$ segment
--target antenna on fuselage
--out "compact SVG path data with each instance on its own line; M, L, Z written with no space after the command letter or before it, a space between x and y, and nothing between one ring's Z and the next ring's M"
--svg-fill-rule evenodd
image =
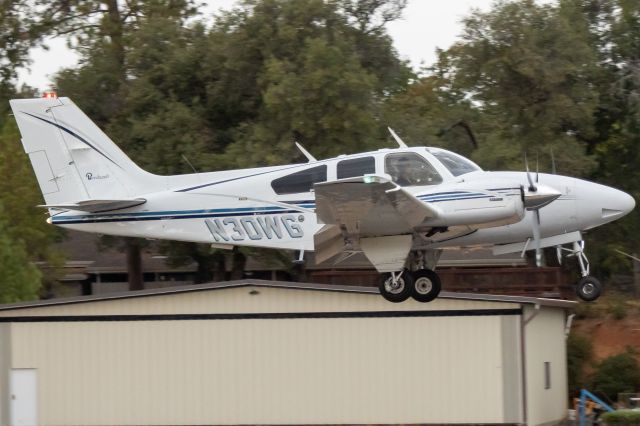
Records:
M400 148L408 148L408 147L403 141L395 132L391 127L388 127L389 132L398 144Z
M197 174L198 173L196 169L184 154L181 154L182 159L189 165L195 174Z
M308 160L310 162L316 162L317 160L314 156L309 153L301 144L296 141L294 141L295 145Z

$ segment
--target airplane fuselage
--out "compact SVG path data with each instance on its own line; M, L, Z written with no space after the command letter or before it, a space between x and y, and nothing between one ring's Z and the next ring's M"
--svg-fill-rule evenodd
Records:
M191 175L167 177L167 189L144 195L146 203L137 207L101 213L61 212L52 211L52 223L66 228L106 234L243 246L264 247L310 251L314 250L313 236L322 227L315 214L314 190L289 194L277 194L272 185L273 181L301 171L326 166L326 181L337 180L336 167L340 161L373 157L376 164L374 173L385 174L384 159L386 155L407 152L423 154L443 179L439 184L405 186L406 190L421 200L449 211L476 215L491 210L490 200L496 193L507 199L521 196L520 186L527 186L526 172L488 172L476 170L455 177L424 148L389 149L296 165L239 170ZM614 220L624 215L634 205L627 194L609 187L566 176L540 174L539 181L560 191L561 195L554 201L540 210L542 238L582 231ZM415 246L427 249L477 245L509 244L532 238L532 211L526 211L522 219L510 224L470 230L459 235L437 234L428 239L416 240Z

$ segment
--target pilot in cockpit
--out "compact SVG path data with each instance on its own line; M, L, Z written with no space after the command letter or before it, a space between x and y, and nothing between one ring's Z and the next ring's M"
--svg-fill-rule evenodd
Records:
M411 163L407 157L401 157L395 161L395 172L392 176L394 182L401 186L409 186L413 184L411 169Z

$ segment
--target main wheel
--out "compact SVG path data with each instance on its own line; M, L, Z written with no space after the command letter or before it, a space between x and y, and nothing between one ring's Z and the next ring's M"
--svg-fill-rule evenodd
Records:
M394 284L391 272L382 274L379 284L379 289L382 296L388 301L396 303L404 301L410 297L412 290L412 286L413 280L410 272L405 269Z
M579 298L585 301L594 301L601 295L602 291L602 285L599 280L594 277L590 276L585 276L578 281L576 288L576 292Z
M435 271L425 269L414 271L413 276L412 297L419 302L429 302L437 298L441 290L441 282L439 277Z

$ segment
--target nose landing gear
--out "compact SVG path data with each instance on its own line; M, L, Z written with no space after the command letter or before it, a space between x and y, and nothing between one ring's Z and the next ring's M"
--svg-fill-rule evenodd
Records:
M429 302L435 299L441 291L441 282L439 276L434 271L427 269L422 269L412 272L406 269L399 272L394 272L382 274L379 286L380 292L385 299L395 303L404 301L411 297L420 302Z
M576 283L576 293L579 298L584 301L595 301L602 294L603 287L598 279L589 275L590 269L589 261L584 253L584 241L580 241L578 242L574 242L572 249L560 248L560 250L569 252L569 256L576 256L580 267L582 278ZM561 258L559 250L559 259Z

